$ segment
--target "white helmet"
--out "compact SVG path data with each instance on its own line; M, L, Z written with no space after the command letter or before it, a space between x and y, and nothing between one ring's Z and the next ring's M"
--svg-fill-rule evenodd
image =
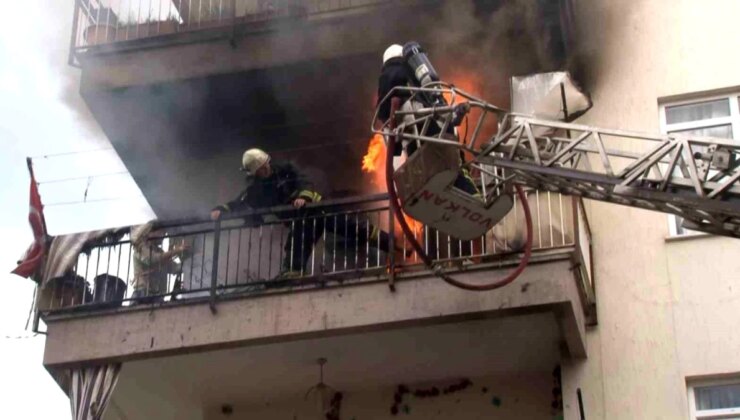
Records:
M241 170L245 171L251 175L255 174L257 170L270 161L270 157L267 153L260 149L254 148L245 151L242 158L242 166Z
M403 47L398 44L391 44L385 51L383 55L383 64L385 64L389 59L403 57Z

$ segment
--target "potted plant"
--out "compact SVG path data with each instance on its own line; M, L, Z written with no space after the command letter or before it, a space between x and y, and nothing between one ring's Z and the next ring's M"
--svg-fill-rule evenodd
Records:
M86 45L96 45L113 42L115 41L116 33L116 27L108 24L95 24L87 27L84 31L83 36Z
M178 22L175 16L171 15L163 18L156 16L140 16L133 12L127 19L123 19L119 22L119 26L115 30L114 36L108 36L108 42L130 40L174 33L178 31Z
M169 17L164 20L158 20L155 18L149 18L143 23L139 25L138 31L139 37L148 37L169 34L177 32L177 27L178 23L174 17Z

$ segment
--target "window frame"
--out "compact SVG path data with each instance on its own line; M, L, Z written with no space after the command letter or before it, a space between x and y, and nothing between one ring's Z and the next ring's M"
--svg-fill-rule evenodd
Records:
M707 410L697 410L696 406L696 402L694 389L698 387L706 387L726 385L735 385L740 384L740 377L736 377L729 379L713 379L687 382L687 387L689 410L690 420L714 420L740 418L740 406L732 408Z
M691 94L691 98L659 101L660 132L664 134L671 132L712 127L722 125L730 125L732 130L733 139L731 140L740 142L740 90L733 90L733 91L717 94L709 94L705 95L695 94ZM729 102L730 112L730 116L685 122L669 124L667 123L666 108L683 105L694 104L713 101L726 98ZM677 215L668 215L669 238L684 238L696 236L706 236L707 234L703 232L688 230L679 231L677 219Z

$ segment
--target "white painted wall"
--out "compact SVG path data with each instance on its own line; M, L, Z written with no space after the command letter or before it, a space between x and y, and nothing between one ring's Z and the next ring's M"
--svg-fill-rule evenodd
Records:
M613 205L591 202L589 216L593 227L599 325L588 334L588 360L568 365L564 370L564 397L567 419L579 419L575 388L583 389L587 419L687 419L686 377L740 372L740 337L732 332L740 316L740 260L740 240L706 237L677 242L666 241L668 226L665 215ZM586 88L592 93L594 108L578 122L594 125L654 132L659 132L659 98L740 85L740 56L733 47L740 37L736 19L740 14L740 2L733 0L643 0L625 1L603 0L575 0L579 47L587 68Z

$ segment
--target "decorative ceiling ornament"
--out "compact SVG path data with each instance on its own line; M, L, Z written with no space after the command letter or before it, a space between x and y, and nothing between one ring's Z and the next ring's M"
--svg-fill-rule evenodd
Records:
M331 412L333 407L334 398L337 393L332 387L324 383L323 367L327 363L327 359L322 357L317 360L319 367L319 382L315 385L307 390L304 399L307 400L310 398L314 400L317 410L319 410L320 414L325 415Z

